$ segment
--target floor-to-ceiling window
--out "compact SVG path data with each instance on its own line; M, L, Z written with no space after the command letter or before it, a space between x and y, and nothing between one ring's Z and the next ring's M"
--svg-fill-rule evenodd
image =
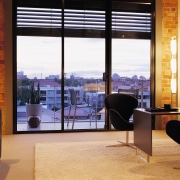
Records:
M65 84L64 86L65 90L68 89L74 89L78 97L77 101L78 105L76 111L74 105L72 108L69 116L68 117L69 109L69 104L72 105L71 98L68 106L64 109L65 121L65 126L64 126L66 130L71 129L77 130L78 129L104 129L105 119L104 105L105 89L105 83L103 80L103 73L105 70L105 38L104 34L105 30L105 0L100 0L96 1L83 1L75 6L71 3L76 1L65 1L64 4L64 52L65 52L64 59ZM76 112L74 115L74 110ZM97 5L97 9L95 8Z
M61 46L61 39L57 37L47 37L21 36L17 36L17 131L22 131L27 129L32 130L42 130L40 129L54 130L61 129L60 123L58 123L58 118L56 114L56 110L61 108L61 89L60 85L61 67L61 61L60 63L61 55L61 51L59 50ZM40 102L42 110L41 117L41 125L36 128L28 128L27 121L30 119L27 115L27 107L31 100L31 96L30 93L32 82L34 82L35 89L37 89L37 83L40 82ZM33 116L37 114L32 114Z
M153 28L152 23L153 1L149 0L144 1L112 1L112 9L106 6L107 1L101 0L86 0L44 1L38 4L35 0L25 2L18 0L15 4L17 7L17 18L15 40L16 47L14 72L17 76L17 80L15 80L15 91L14 106L16 118L14 121L15 132L60 131L91 130L104 130L107 119L105 118L104 99L106 94L105 87L110 86L106 83L110 82L111 92L117 92L121 89L138 89L138 96L139 106L144 107L150 106L151 102L150 95L152 90L151 86L153 77L150 78L151 70L153 63L152 50ZM40 96L41 112L39 115L35 113L31 115L27 115L27 105L32 97L32 83L34 86L34 93L38 95L38 84L40 88L39 94ZM71 98L69 89L74 89L78 97L78 103L79 107L75 110L73 105L70 112ZM105 16L108 11L112 11L111 20L111 33L107 36L106 29L110 28ZM108 60L111 70L111 77L109 81L104 81L103 77L103 73L108 73L106 67ZM112 57L107 58L107 46L112 53ZM38 127L30 127L27 121L31 121L34 126L38 124ZM138 12L138 16L134 16L134 12ZM108 43L107 39L111 39L111 44ZM139 18L143 19L139 24ZM36 123L39 118L40 124ZM123 14L119 14L122 10Z
M104 111L103 113L104 102L103 104L105 93L105 83L103 82L102 75L104 71L105 55L104 51L105 42L103 38L65 38L65 85L65 89L73 88L78 96L82 96L79 99L79 106L76 111L76 117L74 117L74 107L72 107L71 112L70 124L69 125L65 123L65 127L72 128L73 118L75 118L74 126L73 129L104 129ZM64 111L67 121L69 110L69 106L67 106Z
M127 1L114 1L112 4L112 33L113 31L112 40L112 87L113 91L121 93L126 93L133 94L138 100L138 106L143 108L150 107L151 103L150 95L151 93L151 84L154 77L150 77L151 71L151 67L153 67L153 59L151 55L152 49L152 41L153 37L152 34L153 21L152 17L153 7L150 2L145 5L141 3L138 4Z

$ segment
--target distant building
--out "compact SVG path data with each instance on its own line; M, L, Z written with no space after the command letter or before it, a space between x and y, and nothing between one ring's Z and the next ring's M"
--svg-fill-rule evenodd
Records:
M44 78L47 79L51 79L49 80L59 79L61 77L58 75L50 75L47 77Z
M87 78L83 80L86 81L86 82L82 82L80 77L77 82L78 84L79 82L79 86L65 86L64 89L64 107L68 107L70 103L70 99L69 88L74 88L76 92L77 95L83 97L78 99L78 103L86 103L90 104L93 108L95 110L98 112L100 110L104 107L105 89L105 82L101 80L100 80L93 82L87 83ZM125 77L121 77L117 74L114 74L114 79L116 79L112 81L112 92L118 92L119 89L134 90L138 89L138 96L139 106L142 107L149 107L150 105L150 80L141 80L145 78L142 78L140 81L135 74L133 78ZM51 110L54 109L61 109L62 107L62 97L61 84L57 82L54 81L54 79L58 79L60 75L50 75L44 79L39 80L40 84L41 98L41 102L46 108ZM21 71L17 73L18 79L25 79L28 77L23 73L25 72ZM71 79L75 79L74 75L71 75ZM36 87L37 86L36 81L35 86Z
M112 76L112 80L119 80L120 78L120 76L116 73L115 72Z
M18 72L17 73L17 79L27 79L27 75L24 75L24 72L22 71Z
M61 84L58 83L51 80L50 80L44 79L46 80L41 80L39 81L40 83L41 102L47 109L54 109L52 108L60 109L62 107L61 102L61 97L62 99L61 92ZM70 87L64 87L64 101L65 107L70 105L70 95L68 90ZM75 89L77 96L82 96L83 98L84 93L84 89L83 87L71 87L73 88ZM78 103L82 103L83 101L83 99L81 97L79 100L78 98Z

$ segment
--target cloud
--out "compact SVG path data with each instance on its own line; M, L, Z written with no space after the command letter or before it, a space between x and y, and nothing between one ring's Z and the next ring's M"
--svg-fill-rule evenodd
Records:
M28 77L32 77L35 74L40 76L44 78L45 77L51 74L61 74L61 38L51 37L26 37L18 37L17 42L18 47L17 56L17 71L23 71ZM65 38L65 73L70 74L74 73L78 76L89 77L102 77L102 73L105 72L105 39L72 38ZM112 72L118 74L122 76L142 75L148 77L150 76L150 40L138 40L116 39L112 39Z

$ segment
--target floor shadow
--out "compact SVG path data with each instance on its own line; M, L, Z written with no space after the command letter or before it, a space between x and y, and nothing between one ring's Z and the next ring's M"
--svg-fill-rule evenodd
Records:
M170 177L176 179L175 177L180 176L180 161L178 160L164 160L160 161L147 163L144 162L144 165L139 165L129 169L130 171L131 172L137 174L148 176L150 176L152 180L154 176L154 179L157 179L159 177L165 177L163 176Z
M0 158L0 180L5 180L10 169L10 167L11 165L19 162L19 160L17 159L1 160Z

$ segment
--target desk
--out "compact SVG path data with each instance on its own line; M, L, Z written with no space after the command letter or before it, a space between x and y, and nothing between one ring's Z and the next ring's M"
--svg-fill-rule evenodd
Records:
M152 120L156 117L154 116L161 115L176 115L180 114L180 111L174 111L156 112L151 112L145 111L145 110L141 108L138 108L134 110L134 116L133 114L134 120L134 144L137 148L138 149L144 152L148 155L148 160L146 161L149 161L149 156L152 156L152 123L153 125Z

